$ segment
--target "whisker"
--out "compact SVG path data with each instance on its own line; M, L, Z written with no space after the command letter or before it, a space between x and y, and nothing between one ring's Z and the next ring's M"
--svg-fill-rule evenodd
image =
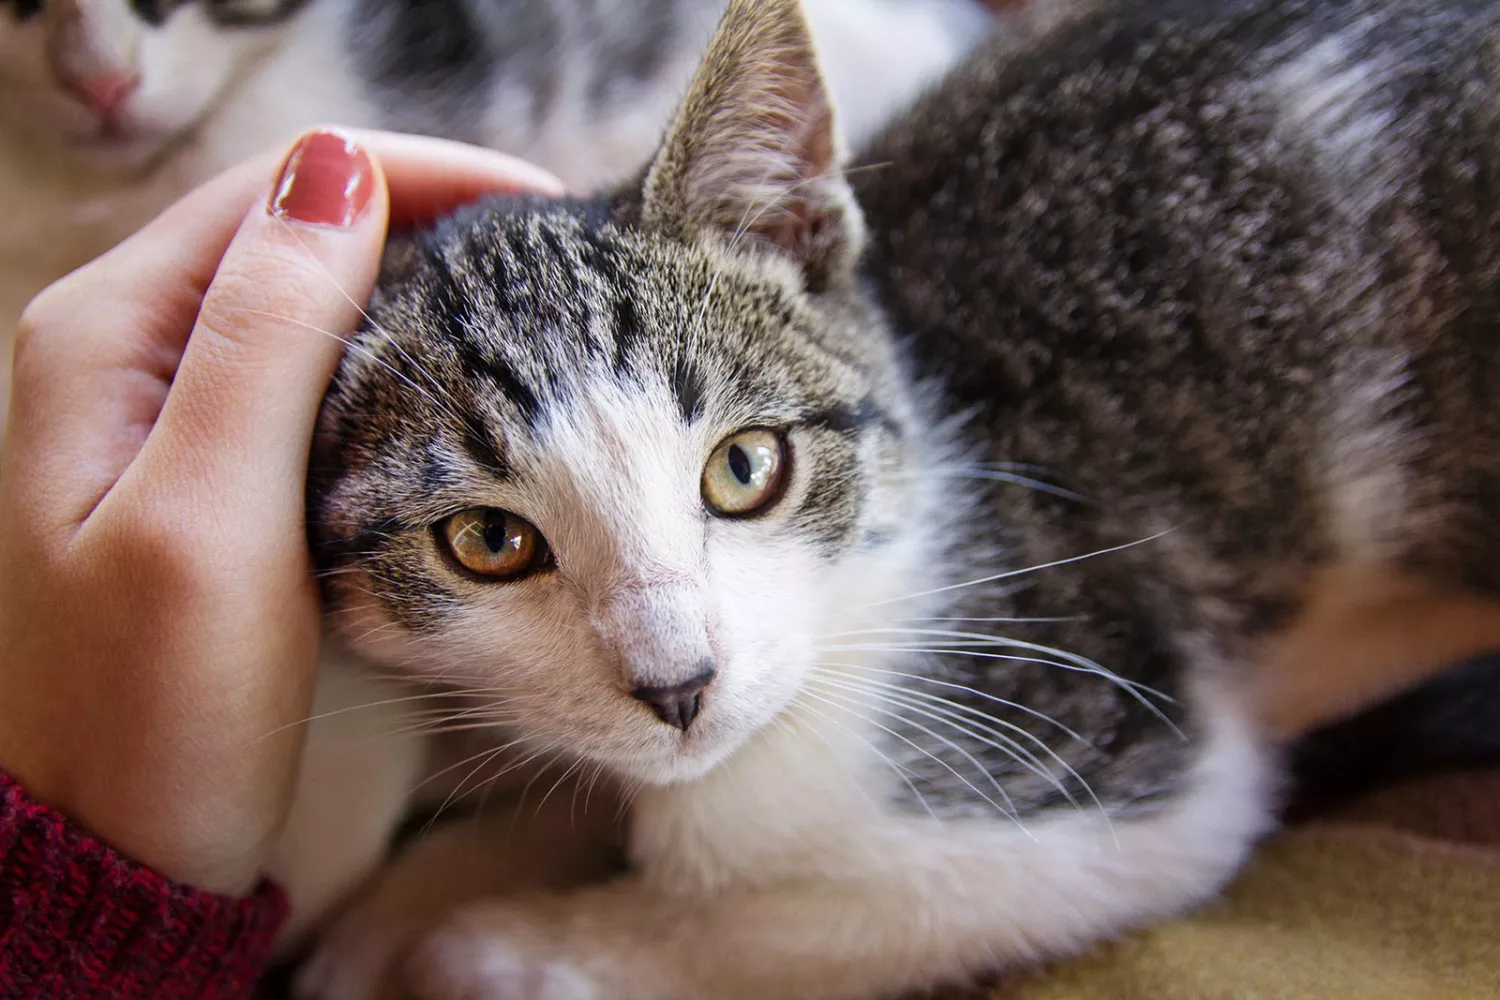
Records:
M960 755L981 774L983 774L1004 800L1011 816L1015 818L1019 818L1019 813L1009 795L992 772L967 750L940 734L907 717L897 716L882 707L886 714L940 742ZM815 678L809 679L809 684L823 684L822 691L825 696L836 699L841 698L840 688L828 683L826 678ZM858 694L868 693L855 688L843 687L843 691ZM949 725L959 728L950 722Z
M405 350L391 333L373 320L366 308L351 296L332 274L317 255L312 252L300 233L283 219L276 217L283 228L303 250L307 258L320 271L322 275L357 312L368 327L379 335L420 375L435 388L440 388L441 383L423 366ZM462 420L462 416L433 397L427 397L450 415ZM399 377L405 378L387 363L386 367ZM347 343L347 338L338 337ZM416 388L415 383L407 382Z
M583 758L578 758L567 768L542 797L538 803L534 812L534 816L540 816L541 811L551 796L568 778L582 767L584 763Z
M1060 486L1017 474L994 470L979 469L963 470L944 470L940 468L936 470L923 470L919 473L914 473L905 478L916 479L924 478L934 473L940 477L947 478L982 480L1017 485L1092 507L1099 507L1097 501Z
M1187 738L1171 719L1147 698L1147 693L1175 705L1175 700L1154 688L1123 678L1091 660L1050 647L1014 640L1001 644L1066 658L1064 662L1040 658L988 652L978 649L957 647L951 648L936 648L902 644L880 645L852 645L823 647L829 651L879 652L884 651L912 652L935 655L948 655L1019 662L1032 662L1099 676L1112 682L1149 710L1181 737Z
M802 695L832 707L849 711L864 722L877 728L908 745L918 752L929 758L954 775L957 779L1000 813L1011 819L1030 838L1029 833L1013 810L1009 811L987 795L944 760L898 732L854 710L854 706L834 699L826 694L815 694L803 688ZM933 738L953 747L951 742L928 731ZM998 784L981 766L979 770L993 783ZM1008 796L1000 789L1002 795L1009 801Z
M1013 738L984 723L992 723L1020 732L1034 742L1085 790L1106 820L1112 826L1108 813L1089 783L1063 758L1042 740L1020 727L986 715L966 706L919 692L915 692L881 682L873 682L886 691L882 697L895 701L908 709L946 723L965 735L1004 753L1053 786L1076 808L1081 805L1062 781L1055 775L1033 754ZM859 684L871 683L860 678L856 683L839 685L847 689L856 689ZM825 672L819 672L818 682L828 684L831 676ZM947 709L930 704L924 707L921 699L952 707ZM986 734L1004 742L1002 747L981 735ZM969 713L983 722L963 717L959 712ZM848 675L838 674L839 679L849 680ZM892 712L896 718L911 722ZM979 733L967 727L975 726Z
M503 729L507 724L515 722L520 717L493 717L484 719L452 720L437 718L402 727L384 734L383 738L412 734L427 736L445 735L466 732Z
M1075 731L1054 718L1023 704L1011 701L966 685L921 674L910 673L887 668L880 668L861 665L832 664L832 666L844 667L864 673L871 673L918 681L962 692L984 700L1031 716L1056 727L1073 739L1093 749L1093 744Z
M467 758L456 767L476 758L482 758L451 791L422 827L420 835L425 836L451 804L457 800L470 779L498 756L504 752L506 745L486 751L482 751Z
M925 597L994 582L1106 555L1133 548L1159 539L1175 529L1167 529L1144 538L1080 555L990 575L971 580L873 602L848 609L845 614L894 603Z
M939 712L961 722L979 726L1014 749L1014 753L1024 754L1026 762L1042 770L1038 774L1051 775L1038 759L1013 737L992 728L1000 726L1025 736L1065 767L1066 763L1041 739L1023 728L1007 721L995 718L961 703L923 692L910 690L900 685L856 676L842 670L830 670L820 665L813 668L812 673L821 683L834 683L853 689L871 692L883 700L899 700L903 703L912 703L910 707Z
M383 358L356 342L310 323L292 317L244 306L243 311L248 314L261 316L321 334L344 344L346 348L379 365L429 401L453 419L463 420L462 415L452 408L451 404L439 399ZM394 340L386 335L388 341L395 345Z
M936 813L911 779L911 771L879 749L873 742L837 720L802 701L800 692L788 709L807 713L837 728L858 741L868 748L872 755L890 767L931 817L937 819ZM832 750L832 742L814 726L813 729Z
M440 695L430 692L425 692L406 696L378 700L345 707L311 715L299 720L279 726L265 733L245 745L246 750L269 738L289 729L353 712L415 701L421 701ZM453 692L451 696L459 696L463 692Z
M1036 617L970 617L948 616L915 616L889 619L896 622L989 622L1012 623L1061 623L1081 621L1084 616ZM830 638L853 633L830 633Z

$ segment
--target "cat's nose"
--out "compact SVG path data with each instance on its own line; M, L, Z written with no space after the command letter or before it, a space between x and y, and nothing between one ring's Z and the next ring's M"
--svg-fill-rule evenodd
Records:
M713 679L716 672L711 665L705 665L702 671L688 680L676 684L638 687L631 691L631 696L651 707L662 721L685 732L700 711L703 691Z
M104 120L113 117L128 98L140 86L139 74L112 71L66 79L64 85L68 91L98 117Z

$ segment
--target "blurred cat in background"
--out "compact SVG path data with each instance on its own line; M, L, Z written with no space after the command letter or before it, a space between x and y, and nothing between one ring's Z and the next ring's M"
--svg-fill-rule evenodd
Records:
M21 309L46 284L112 246L204 178L308 127L329 122L441 135L500 149L546 166L577 190L593 190L643 167L713 28L725 0L0 0L0 271L0 415L8 402L10 341ZM979 0L814 0L808 7L847 124L858 139L964 54L988 26L988 14Z

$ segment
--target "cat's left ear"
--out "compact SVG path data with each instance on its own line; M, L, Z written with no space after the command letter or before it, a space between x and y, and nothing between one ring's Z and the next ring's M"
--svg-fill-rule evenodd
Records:
M829 94L819 68L810 31L798 0L732 0L661 148L647 173L643 197L643 220L685 238L710 230L731 241L753 241L791 255L803 265L810 288L818 289L850 279L863 241L863 224L853 195L840 170L840 144Z

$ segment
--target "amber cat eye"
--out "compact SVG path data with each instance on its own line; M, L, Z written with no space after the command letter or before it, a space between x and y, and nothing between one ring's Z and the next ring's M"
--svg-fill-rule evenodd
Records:
M512 513L495 508L475 507L453 514L437 525L437 537L451 558L470 573L492 580L513 580L551 564L551 553L543 536L532 524Z

